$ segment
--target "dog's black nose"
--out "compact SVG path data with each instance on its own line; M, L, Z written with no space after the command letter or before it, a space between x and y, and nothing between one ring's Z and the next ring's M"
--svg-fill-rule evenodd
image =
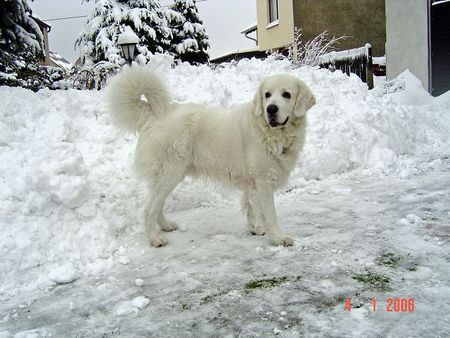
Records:
M275 115L278 111L278 106L271 104L267 107L267 114L268 112L269 116L271 116Z

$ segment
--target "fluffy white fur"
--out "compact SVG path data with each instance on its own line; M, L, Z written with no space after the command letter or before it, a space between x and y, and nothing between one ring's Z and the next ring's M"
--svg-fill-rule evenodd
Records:
M167 240L162 236L160 230L171 231L177 229L177 224L166 219L163 208L166 198L185 176L206 177L243 190L243 207L247 214L250 229L253 234L263 235L267 231L274 245L293 245L293 240L279 230L274 203L274 191L285 183L297 160L305 140L306 113L315 103L315 98L305 83L291 75L278 75L264 78L252 101L230 109L211 107L200 104L170 102L169 95L161 80L148 68L132 66L125 69L111 80L108 89L108 100L110 111L119 125L139 134L135 160L137 170L147 182L150 190L150 196L145 208L145 231L152 245L157 247L167 244Z

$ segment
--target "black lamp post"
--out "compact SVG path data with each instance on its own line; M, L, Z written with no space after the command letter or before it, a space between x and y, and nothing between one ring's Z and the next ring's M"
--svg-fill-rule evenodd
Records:
M131 66L133 58L134 58L134 52L136 44L134 43L129 43L125 44L120 44L120 46L124 55L125 59L130 66Z
M134 56L135 48L139 41L138 37L131 28L127 26L122 34L119 35L118 40L118 44L121 48L124 56L128 64L131 66Z

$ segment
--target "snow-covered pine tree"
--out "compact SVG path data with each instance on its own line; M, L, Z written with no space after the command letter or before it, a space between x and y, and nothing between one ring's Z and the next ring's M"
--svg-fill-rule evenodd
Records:
M42 33L38 25L31 16L32 12L28 4L27 0L0 0L0 85L15 86L19 86L31 89L36 91L44 87L52 87L54 72L48 67L39 66L38 62L44 55L44 41ZM62 78L61 73L57 77L58 80Z
M43 56L44 47L43 36L39 27L35 21L31 17L32 12L26 0L0 0L0 49L3 53L0 57L4 57L4 53L27 53L36 56Z
M80 47L81 53L82 63L96 63L100 61L108 61L117 64L124 64L125 60L117 43L118 37L128 25L141 40L137 46L137 53L136 60L140 63L146 63L155 52L164 53L168 50L172 36L167 21L164 10L158 0L98 0L93 11L88 17L86 25L76 40L76 45Z
M171 43L170 52L176 59L194 64L201 64L209 62L209 57L207 50L209 47L208 37L201 21L196 4L196 0L175 0L168 12L169 24L173 37Z

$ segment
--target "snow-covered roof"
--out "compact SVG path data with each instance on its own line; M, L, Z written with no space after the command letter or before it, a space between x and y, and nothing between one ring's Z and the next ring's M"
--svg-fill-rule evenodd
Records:
M49 33L52 27L52 26L44 21L37 15L36 14L32 14L31 17L39 26L43 26L47 28L47 29Z
M432 3L433 6L448 2L450 2L450 0L439 0L441 1L436 1Z
M57 66L63 69L63 70L70 71L73 66L71 63L59 54L55 52L51 51L49 53L49 57L52 62L53 63Z
M257 30L257 24L256 22L251 25L247 27L243 30L240 32L243 34L250 33Z
M256 47L244 49L237 49L233 51L228 52L224 54L215 57L211 60L218 59L235 54L239 54L244 53L261 51L259 47L260 46L256 46Z

